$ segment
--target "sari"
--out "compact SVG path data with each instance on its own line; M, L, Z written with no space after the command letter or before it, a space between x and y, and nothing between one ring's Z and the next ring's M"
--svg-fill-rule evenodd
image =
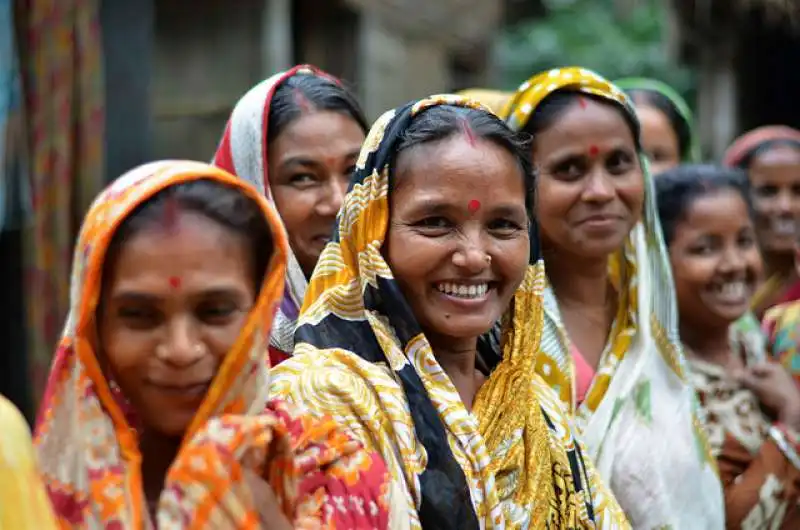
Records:
M767 335L768 349L770 356L780 362L800 387L800 301L795 301L778 305L768 310L765 314L763 320L763 329Z
M466 529L629 528L615 500L599 480L557 398L534 372L542 329L542 295L544 268L537 246L532 244L530 264L503 320L505 324L499 341L487 341L481 357L497 359L489 376L476 395L472 411L467 410L456 389L436 359L431 348L381 251L387 236L396 147L414 118L435 105L451 105L485 109L478 104L452 95L441 94L386 112L373 126L363 146L352 185L344 201L334 238L326 247L312 277L300 317L294 357L273 369L272 393L316 415L329 413L358 439L384 456L395 483L404 493L403 512L410 514L412 528Z
M51 371L36 430L35 443L44 482L61 528L172 529L195 528L257 528L259 502L248 486L248 472L266 479L287 517L301 528L326 528L339 525L350 528L385 528L385 469L380 461L338 430L330 418L315 421L295 414L283 403L267 400L268 368L266 345L274 312L281 299L288 243L277 214L258 190L218 168L195 162L169 161L142 165L116 180L95 201L85 219L75 251L71 289L71 309ZM153 522L145 505L137 417L113 379L103 369L96 347L95 313L98 303L107 248L118 226L138 206L166 187L201 179L211 180L237 189L258 204L272 233L274 250L259 293L238 338L220 366L208 392L186 432L177 456L167 474Z
M271 193L268 171L269 115L273 96L282 83L296 75L312 75L322 77L339 85L339 80L310 65L300 65L270 77L249 90L235 105L213 159L213 164L245 180L262 192L274 208L274 201ZM289 247L284 295L274 321L269 343L271 362L275 364L289 357L294 349L294 334L298 315L307 287L307 280L293 252Z
M654 92L669 100L679 115L687 125L691 136L689 144L685 147L681 153L681 161L685 163L698 163L701 159L700 148L695 128L693 116L691 109L685 99L675 90L665 83L654 79L644 78L625 78L613 82L617 87L628 93L639 90L646 92Z
M480 102L495 114L499 114L505 104L512 95L511 92L489 89L476 88L460 90L457 95Z
M723 164L729 167L736 167L747 170L754 156L766 149L780 145L789 145L800 146L800 131L786 126L772 125L757 128L737 138L726 151L723 157ZM757 290L751 303L751 307L760 315L773 306L793 301L800 300L800 283L796 271L793 269L787 272L778 271L771 275Z
M676 304L671 272L657 214L653 184L644 156L640 155L645 181L645 205L642 220L633 228L623 247L609 259L610 278L619 295L619 309L594 377L583 402L577 403L575 362L571 353L572 345L562 319L556 294L548 283L544 288L545 320L541 344L542 351L535 370L557 393L564 404L574 415L589 453L602 477L609 485L635 528L723 528L724 512L721 486L698 413L696 398L686 376L686 364L678 334ZM539 104L549 95L560 90L575 91L605 100L623 110L635 125L636 117L632 104L621 90L593 72L580 68L561 68L538 74L523 84L504 110L503 116L512 129L523 130Z
M28 426L22 415L9 400L0 395L0 429L3 434L0 438L0 509L0 530L48 530L56 528L53 512L39 476L31 443L31 437Z

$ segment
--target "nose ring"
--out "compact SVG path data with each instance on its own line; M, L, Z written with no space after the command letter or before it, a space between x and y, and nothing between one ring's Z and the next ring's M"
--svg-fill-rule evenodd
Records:
M200 354L201 356L204 352L204 348L203 344L198 344L194 346L194 353L199 356Z
M491 264L492 260L492 256L487 254L485 257L485 260L487 264Z

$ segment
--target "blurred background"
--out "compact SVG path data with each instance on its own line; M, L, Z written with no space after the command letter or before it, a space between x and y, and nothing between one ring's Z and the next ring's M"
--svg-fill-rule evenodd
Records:
M800 127L800 105L794 104L800 89L800 0L235 0L0 0L0 169L4 173L0 190L0 260L5 286L0 293L0 326L5 348L0 361L0 390L32 418L67 310L72 246L84 212L103 186L132 167L160 157L210 160L235 101L257 82L296 63L312 63L344 79L355 90L370 117L412 98L473 87L513 89L536 71L569 64L592 68L611 80L624 76L652 76L673 85L692 103L705 157L716 160L736 134L759 125L777 123Z

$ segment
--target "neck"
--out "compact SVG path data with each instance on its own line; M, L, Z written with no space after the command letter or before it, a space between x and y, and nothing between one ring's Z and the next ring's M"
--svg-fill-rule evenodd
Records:
M686 355L697 357L712 363L722 365L726 364L730 356L731 351L729 337L729 325L721 326L692 326L681 322L680 329L680 334L682 342L686 345L689 350Z
M546 257L548 279L560 304L579 303L585 307L603 307L607 306L609 285L608 274L608 256L591 260L557 252L551 252Z
M481 378L476 376L477 339L462 341L443 337L442 340L429 339L435 358L452 382L468 410L471 410L474 399L480 386Z
M768 276L775 274L780 274L793 275L795 270L795 257L793 252L781 252L765 251L762 253L765 266L765 270Z
M163 488L166 475L176 456L181 442L181 438L167 436L145 428L140 439L140 449L142 456L142 474L145 496L149 503L157 501Z

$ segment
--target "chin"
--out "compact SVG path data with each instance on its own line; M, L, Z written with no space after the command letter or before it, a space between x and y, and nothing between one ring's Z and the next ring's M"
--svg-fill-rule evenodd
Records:
M490 330L499 318L490 321L482 319L478 322L463 319L458 324L446 322L439 325L430 327L429 332L436 335L446 337L463 340L472 339L476 339Z

